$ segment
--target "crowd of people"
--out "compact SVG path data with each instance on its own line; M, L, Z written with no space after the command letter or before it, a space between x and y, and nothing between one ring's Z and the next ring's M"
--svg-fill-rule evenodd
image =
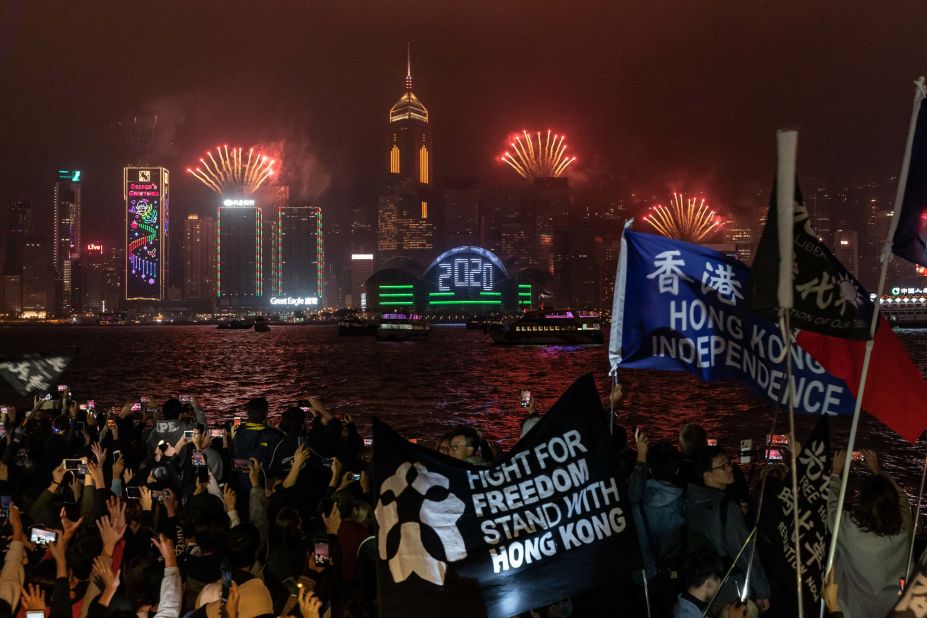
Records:
M251 399L234 418L212 425L195 397L167 400L159 407L142 400L103 412L80 405L64 392L60 398L39 402L29 415L11 408L4 413L0 463L0 494L8 543L0 580L0 616L67 618L141 616L175 618L181 615L240 618L279 616L357 618L377 616L377 549L370 445L347 415L337 418L318 398L295 402L271 425L267 400ZM626 485L645 568L606 590L594 590L531 612L530 616L702 616L705 612L730 618L752 615L795 616L794 607L780 600L791 583L767 578L774 542L758 532L756 556L748 570L751 552L743 551L754 528L756 504L743 470L721 447L709 446L705 429L691 423L681 428L679 443L651 442L642 430L631 437L618 427L613 440L621 483ZM898 580L906 566L913 517L905 493L879 467L877 454L867 450L864 461L869 474L841 520L836 566L822 589L829 616L883 616L898 599ZM491 465L502 453L474 427L461 426L438 439L435 450L476 465ZM844 453L834 455L828 510L833 528L840 474L847 461ZM531 399L521 428L524 435L540 418ZM767 475L785 477L783 470L770 467Z

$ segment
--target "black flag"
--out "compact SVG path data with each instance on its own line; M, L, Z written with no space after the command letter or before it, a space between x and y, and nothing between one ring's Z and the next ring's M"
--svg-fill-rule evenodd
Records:
M20 395L27 396L31 394L47 392L54 381L63 373L71 358L60 356L26 355L15 359L5 360L0 360L0 375L15 388Z
M790 327L850 339L868 339L873 306L864 288L846 269L817 236L813 228L796 180L794 203L792 257L780 255L779 245L777 195L774 187L767 219L751 270L749 304L750 310L774 320L778 320L779 301L777 296L781 260L792 260L793 307L790 312Z
M512 616L615 580L620 575L642 567L625 492L616 479L617 469L604 413L591 373L579 379L505 457L490 468L459 461L405 441L385 424L374 421L375 478L379 496L375 510L378 527L378 572L381 615L410 617L451 615L480 616Z
M898 602L885 618L927 618L927 565L927 556L923 556L912 574L910 580L906 582L904 592Z
M907 178L901 180L905 185L898 223L892 241L892 249L893 253L910 261L927 267L927 99L922 99L917 110L917 116L911 148Z
M827 496L829 480L828 463L830 448L828 416L824 415L820 420L799 454L797 467L799 520L801 545L803 604L807 615L817 615L821 596L823 575L826 565L829 536L827 528ZM780 515L776 523L775 544L777 548L774 580L780 584L780 590L784 607L797 607L795 584L796 559L794 530L793 503L791 483L784 481L776 489L775 511Z

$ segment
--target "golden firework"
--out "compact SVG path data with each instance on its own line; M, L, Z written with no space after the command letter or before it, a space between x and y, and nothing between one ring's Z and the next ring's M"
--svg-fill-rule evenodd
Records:
M711 234L727 223L707 204L704 198L691 197L687 199L684 194L674 193L669 207L661 204L654 205L643 219L662 235L672 238L689 242L701 242Z
M274 165L277 161L263 154L255 153L254 148L250 148L247 157L243 156L243 148L225 145L216 148L215 152L209 151L199 159L201 166L186 169L191 174L212 190L221 195L243 196L252 194L270 178L275 174Z
M554 134L549 130L544 138L539 130L533 138L526 130L520 135L515 135L510 145L512 151L507 151L501 155L500 159L509 165L520 175L525 178L538 178L559 177L576 160L576 156L566 156L566 149L565 136Z

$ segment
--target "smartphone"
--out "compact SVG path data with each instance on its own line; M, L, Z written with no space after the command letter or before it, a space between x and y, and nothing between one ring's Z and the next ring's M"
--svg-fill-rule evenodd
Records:
M69 390L68 389L67 385L58 385L57 389L59 393L65 393Z
M250 470L250 460L246 458L237 458L232 460L232 467L234 471L244 473L248 473Z
M141 404L146 404L150 403L150 398L145 396L139 398L139 400Z
M853 451L852 454L852 461L858 461L863 462L866 460L865 459L861 451Z
M74 458L72 459L66 459L63 461L65 470L70 471L79 471L82 466L86 467L86 458Z
M520 397L520 403L521 407L525 408L529 407L531 399L531 390L522 390Z
M409 438L408 441L409 442L412 444L417 444L418 441L417 438Z
M132 412L136 412L141 411L141 403L137 402L136 402L131 405L131 410Z
M156 446L159 449L163 452L167 449L168 445L164 440L160 440Z
M45 611L31 610L33 611L25 611L25 618L45 618Z
M125 496L127 500L139 500L141 496L139 486L126 486L125 489Z
M188 441L193 439L194 437L194 430L185 430L183 433L183 437Z
M305 413L311 413L311 407L305 406L300 406L300 409Z
M783 456L781 451L778 449L769 448L771 449L767 449L767 457L769 461L783 461Z
M4 519L9 519L9 514L10 506L12 503L12 496L8 495L0 496L0 516Z
M221 569L221 601L226 602L229 596L229 592L231 588L232 582L232 572L226 569Z
M349 473L348 476L350 481L360 481L361 477L361 473Z
M119 449L113 451L113 461L115 462L121 455L121 450L117 450Z
M303 587L302 584L297 582L293 577L289 577L281 582L282 585L288 593L292 596L298 596L299 590Z
M36 527L31 528L30 540L33 544L40 545L47 545L51 543L56 543L58 534L54 531Z
M371 438L363 438L363 443L365 447L372 447L373 445L373 439Z
M181 403L191 403L192 401L192 396L188 394L183 394L179 396L179 399Z
M195 467L202 467L206 465L206 462L204 454L202 451L194 451L191 457L192 465Z
M226 433L224 428L213 428L209 430L208 436L211 438L217 438L221 439L225 437Z
M240 426L242 421L241 417L234 417L233 421L233 425L234 427L238 427Z
M788 446L789 442L789 434L767 434L767 445L777 445Z
M316 566L328 566L330 563L330 559L329 544L328 540L322 539L318 539L314 541L314 562Z
M95 400L88 400L86 404L86 408L89 410L94 410L95 408Z
M79 404L79 410L83 411L87 411L87 409L88 409L86 404Z
M46 395L42 397L42 401L50 401L52 398L51 394L46 394Z
M331 467L333 463L333 458L322 458L321 462L323 466L327 467Z
M151 497L153 501L161 502L163 499L164 494L163 490L151 490Z
M717 446L718 444L718 439L709 438L706 440L707 446Z

